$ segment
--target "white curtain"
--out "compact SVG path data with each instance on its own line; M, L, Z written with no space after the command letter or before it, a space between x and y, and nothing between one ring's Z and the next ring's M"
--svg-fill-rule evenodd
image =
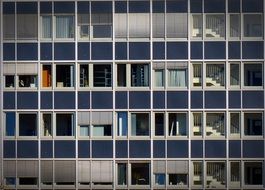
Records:
M73 26L73 16L57 16L56 19L56 37L59 38L72 38L73 36L74 29Z
M50 16L42 16L42 38L50 38L52 37L51 33L52 35L52 17Z
M169 86L186 87L186 69L171 69L173 70L169 70L168 74L168 78Z
M155 86L160 87L162 87L164 84L163 80L164 78L164 70L155 70Z

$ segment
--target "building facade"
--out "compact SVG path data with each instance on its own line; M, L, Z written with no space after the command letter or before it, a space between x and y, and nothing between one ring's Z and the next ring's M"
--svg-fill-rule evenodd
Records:
M1 0L1 21L0 82L1 86L0 137L0 184L3 189L248 189L264 189L265 185L264 92L264 0L122 0L34 1L23 1Z

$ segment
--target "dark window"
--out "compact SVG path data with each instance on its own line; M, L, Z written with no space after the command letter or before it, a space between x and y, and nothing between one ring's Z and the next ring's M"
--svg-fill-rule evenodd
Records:
M73 136L75 132L74 129L74 115L69 113L70 114L56 114L56 136Z
M112 73L111 65L109 64L94 64L93 67L93 74L94 72L93 81L93 86L96 87L111 87L112 85Z
M15 136L15 131L16 121L16 117L15 112L6 112L5 115L5 136Z
M150 182L149 181L150 176L149 171L150 171L150 167L149 163L132 163L131 166L131 184L134 185L149 185Z
M37 114L19 114L19 136L37 136Z

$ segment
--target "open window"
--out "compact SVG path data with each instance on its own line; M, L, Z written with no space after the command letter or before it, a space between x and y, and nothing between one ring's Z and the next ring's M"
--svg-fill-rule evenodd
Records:
M142 87L149 86L149 64L131 64L131 86L134 87Z
M42 87L46 88L47 87L52 87L52 65L50 64L42 64Z
M155 177L154 181L154 185L157 186L162 186L164 187L166 183L166 162L164 161L155 161L157 160L153 161L153 169L154 179Z
M263 166L262 162L245 162L244 165L244 179L245 185L262 185L263 181Z
M168 75L168 86L171 87L187 87L187 63L185 62L178 62L174 63L167 63Z
M117 135L121 137L122 136L127 136L128 130L128 116L127 112L117 112L117 124L118 128L117 131Z
M244 134L247 136L262 136L263 134L263 114L261 113L244 113Z
M244 63L244 86L250 87L251 86L262 86L263 84L263 71L262 73L263 68L262 63Z
M79 67L79 86L82 87L89 87L89 64L80 64Z
M225 135L225 113L206 113L206 136L216 137L220 137L220 136L224 137Z
M17 63L17 67L18 83L18 87L21 88L36 88L38 85L37 75L38 73L37 63L19 63L18 65Z
M15 81L16 65L13 63L4 63L3 66L4 83L5 86L3 87L8 88L15 88Z
M92 170L92 184L93 186L102 185L109 185L109 186L113 184L113 170L112 161L92 161L92 166L91 164Z
M21 161L17 161L17 172L18 184L21 185L32 185L37 186L38 184L38 165L38 161L28 160L19 160Z
M150 164L148 163L131 163L131 185L149 185L150 183Z
M72 113L57 113L56 116L56 136L74 136L75 132L74 118L74 114Z
M47 137L52 136L52 113L42 113L41 116L42 116L41 119L41 128L42 136L46 136Z
M112 112L92 112L92 119L93 133L93 137L99 137L108 136L112 136L112 125L113 123Z
M78 112L78 120L79 132L79 136L82 137L89 137L90 133L90 113L88 112Z
M187 114L185 113L169 113L168 116L168 136L187 136Z
M37 114L35 113L19 113L19 136L37 136Z
M93 67L93 73L94 73L93 77L93 81L94 87L111 87L112 85L112 72L111 65L109 64L94 64Z
M131 113L131 136L149 136L150 130L149 118L149 114L147 113Z
M57 64L56 67L56 87L60 88L65 87L74 87L75 76L74 73L74 65L72 64L64 64L66 65L61 64Z
M180 187L187 186L188 182L188 161L168 161L167 164L168 182L170 186L176 186Z

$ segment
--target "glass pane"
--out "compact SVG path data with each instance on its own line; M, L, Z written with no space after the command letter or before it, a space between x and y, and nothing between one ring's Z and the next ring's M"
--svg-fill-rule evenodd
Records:
M206 86L217 87L224 86L225 84L225 72L224 65L222 64L207 64L206 67Z
M168 128L169 126L168 135L171 136L186 136L187 134L187 128L186 113L169 113L169 119Z
M128 125L127 124L127 113L125 112L118 112L118 136L127 136Z
M79 37L82 38L89 38L90 33L89 28L90 23L89 18L89 14L78 14L78 21Z
M225 181L226 177L225 176L225 163L219 162L208 162L207 165L207 180L208 178L207 183L209 188L216 188L216 184L218 184L220 186L224 186L226 184Z
M240 162L231 162L230 165L231 172L230 181L230 185L234 187L240 187L240 181L241 173Z
M155 70L155 86L158 87L163 87L164 85L164 70Z
M36 14L18 14L17 17L17 38L22 40L31 39L37 39L38 35L38 15Z
M132 113L131 116L131 135L134 136L148 136L149 134L149 114L147 113Z
M79 80L80 84L80 87L88 87L89 85L89 65L80 65L80 82Z
M203 24L202 15L192 15L192 25L191 36L195 38L202 37L202 29L203 25L201 24Z
M125 87L126 85L126 64L118 64L117 67L117 86L121 87Z
M187 24L187 13L167 13L167 37L170 38L187 38L188 29Z
M35 114L19 114L19 136L37 136L37 115Z
M164 134L164 113L155 113L155 136L163 136Z
M80 136L89 136L89 125L80 125Z
M127 19L127 14L121 13L115 13L115 37L118 38L126 38L127 36L127 24L128 26Z
M262 64L244 64L244 85L247 86L262 86L263 80L262 74L263 76L262 68Z
M52 16L43 16L41 17L42 23L42 38L51 38L52 36Z
M132 38L146 38L150 37L150 22L149 13L130 13L129 16L129 37Z
M240 113L230 113L230 135L239 135L240 133Z
M42 114L42 132L43 136L52 136L52 115L50 114Z
M262 114L263 113L245 113L244 116L244 130L245 135L250 136L261 136L263 133Z
M93 38L111 38L112 36L112 14L108 13L99 13L97 14L92 14L91 17L91 23L93 32L92 34Z
M127 183L127 164L125 163L118 163L118 172L117 170L118 174L118 185L126 185Z
M206 15L206 28L205 33L206 37L215 38L221 38L225 37L225 19L224 15Z
M225 118L224 113L206 113L206 135L209 136L224 136L225 130Z
M153 38L164 38L165 36L165 14L163 13L154 13L152 14L153 18Z
M202 136L203 131L201 130L203 129L202 126L202 113L193 113L193 135L196 136Z
M74 85L74 66L72 65L56 65L56 87L73 87Z
M260 14L245 14L244 17L244 37L262 37L263 35L263 28L262 21L263 23L262 15Z
M202 162L193 162L193 185L202 185L203 181L203 166Z
M147 64L131 64L131 86L148 86L149 84L149 65Z
M112 83L112 76L111 69L111 65L98 65L94 64L93 66L94 76L94 87L108 87L112 86L111 81Z
M239 64L230 64L230 85L232 86L236 86L240 85L240 69Z
M6 75L5 78L5 87L8 88L14 88L15 86L15 79L14 81L15 76L13 75Z
M263 181L263 166L262 162L247 162L243 165L245 165L244 169L244 173L245 185L262 185Z
M56 135L59 136L73 136L74 134L74 115L72 114L56 114Z
M240 37L241 29L240 31L241 26L240 15L236 14L233 15L232 13L230 16L230 30L229 28L230 37L235 37L239 38Z
M4 40L14 40L15 38L15 15L13 14L4 14L3 17L3 36Z
M187 86L186 81L186 69L172 69L168 70L168 85L171 87L185 87Z
M131 184L134 185L148 185L150 183L149 180L149 173L150 169L149 167L149 163L132 163L131 166Z
M165 185L165 178L166 180L165 174L155 174L155 185Z
M70 16L66 15L64 16L56 16L56 38L73 38L74 36L74 16Z
M15 112L6 112L5 115L5 136L15 136L15 131L16 121Z
M51 87L52 85L52 69L51 65L43 65L42 68L42 87Z
M200 64L193 64L193 85L194 87L198 87L202 86L202 65Z
M24 88L28 87L33 88L37 87L37 76L35 75L19 75L19 87Z

